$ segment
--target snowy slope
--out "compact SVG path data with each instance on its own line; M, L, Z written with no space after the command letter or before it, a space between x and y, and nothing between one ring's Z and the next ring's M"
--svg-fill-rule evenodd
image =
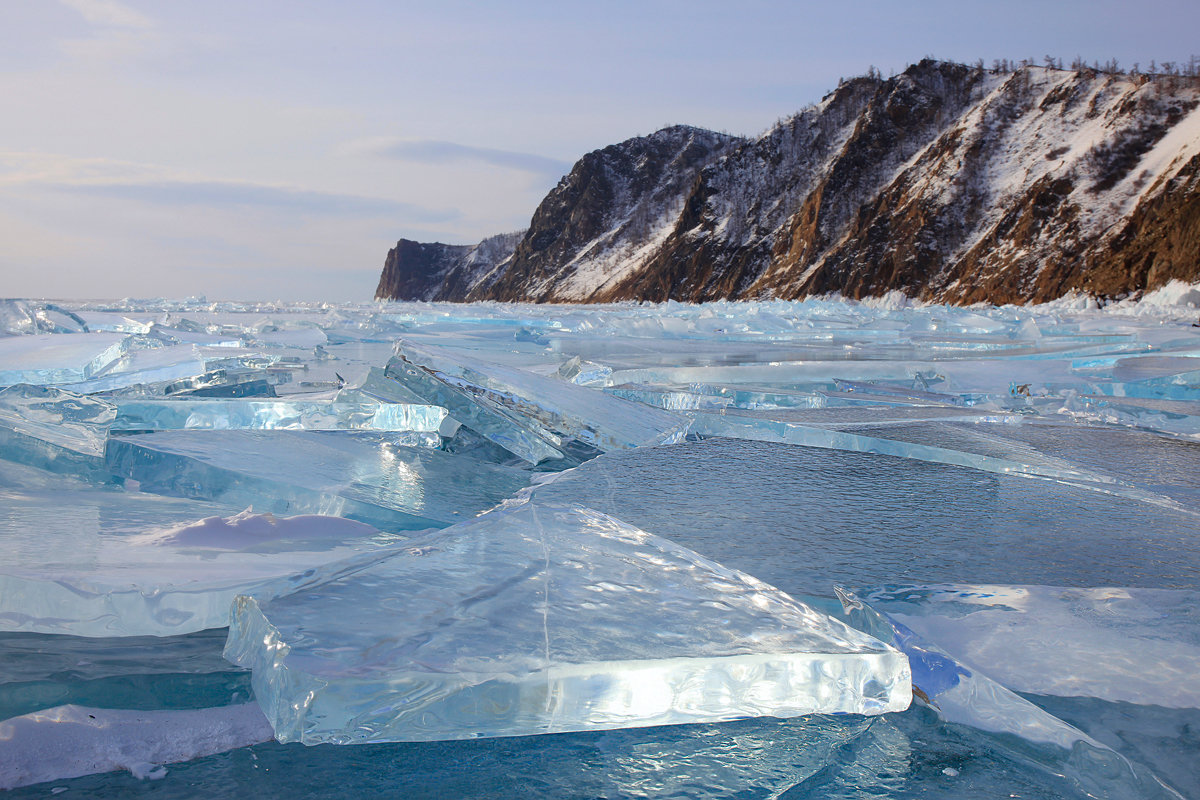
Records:
M1004 73L928 59L887 80L875 75L847 80L820 102L750 140L679 126L587 154L544 200L523 236L467 268L467 247L432 267L413 261L411 267L429 278L420 294L381 291L379 296L418 299L596 302L642 299L796 298L835 291L849 297L881 296L893 290L934 302L1044 302L1076 290L1110 298L1136 294L1174 280L1200 281L1200 79L1062 70L1030 66Z

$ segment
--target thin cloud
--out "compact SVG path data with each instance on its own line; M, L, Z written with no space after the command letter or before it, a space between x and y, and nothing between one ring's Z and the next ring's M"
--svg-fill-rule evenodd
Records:
M400 217L415 221L441 223L461 218L461 212L456 209L433 209L409 203L383 198L308 190L262 184L213 181L150 181L146 182L49 184L48 188L73 193L136 201L158 205L183 206L203 206L213 208L259 208L301 214L328 216L377 216Z
M534 154L490 148L477 147L441 140L373 139L352 144L347 149L352 152L359 152L377 156L412 162L430 164L441 164L459 162L474 162L544 176L559 177L571 169L571 163Z
M135 29L151 29L155 24L147 17L131 7L113 0L59 0L62 4L78 12L91 24L108 27Z

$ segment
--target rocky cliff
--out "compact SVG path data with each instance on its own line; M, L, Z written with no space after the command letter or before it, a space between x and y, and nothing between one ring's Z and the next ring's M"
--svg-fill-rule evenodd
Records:
M926 299L957 303L1045 301L1078 289L1104 298L1155 288L1173 278L1200 282L1200 80L1178 76L1127 75L1030 67L1003 72L927 60L888 80L874 75L845 81L822 102L747 140L681 125L585 155L540 204L527 231L486 240L473 248L402 241L389 254L376 297L406 299L602 302L632 299L698 301L728 298L795 298L832 292L859 298L897 290Z

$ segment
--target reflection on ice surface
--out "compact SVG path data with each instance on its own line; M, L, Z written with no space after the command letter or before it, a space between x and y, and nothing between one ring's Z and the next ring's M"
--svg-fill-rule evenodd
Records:
M177 745L155 794L188 797L202 784L219 796L369 793L402 784L408 796L619 796L1170 797L1153 776L1189 795L1200 794L1187 739L1200 720L1186 672L1198 637L1193 595L1200 590L1199 335L1193 308L1170 306L1170 293L1135 304L960 309L835 300L612 307L386 304L333 307L158 301L90 304L0 303L0 704L0 713L69 757L41 759L37 779L65 778L90 745L75 745L63 706L153 712ZM802 712L802 697L854 699L898 693L776 664L778 638L796 625L762 625L756 591L726 580L735 569L791 594L829 627L831 614L902 646L929 703L872 717L823 715L527 736L542 731ZM503 735L504 739L336 748L264 743L223 754L185 736L173 709L234 717L253 692L285 738L340 741L413 737L415 709L432 709L424 736ZM580 515L641 536L714 571L676 570L670 557L609 544L576 560L605 591L573 603L553 554L579 546ZM565 550L540 549L507 520L553 506L575 509L551 526ZM83 796L135 795L148 790L127 774L62 780ZM247 599L230 643L256 674L218 660L226 631L179 633L225 623L234 593ZM0 739L0 781L20 768L29 751ZM163 768L98 755L94 763L159 776ZM857 592L862 608L845 611L834 596L838 584ZM419 557L395 555L414 534L434 549ZM129 754L155 738L154 725L130 730ZM724 585L727 608L693 602ZM849 669L846 656L825 652L822 670ZM841 706L856 712L888 707L879 699ZM1134 655L1165 666L1133 674ZM310 700L299 683L320 676ZM282 644L264 648L268 626Z
M728 570L694 552L579 506L546 506L515 502L457 527L411 541L399 553L346 578L269 602L238 598L225 654L234 662L254 668L254 689L280 741L349 743L457 739L712 721L750 716L791 717L814 713L876 714L906 709L910 701L908 665L895 651L743 573Z
M228 506L123 491L116 487L96 487L63 479L52 483L39 479L38 471L0 462L4 510L0 515L0 540L4 541L5 557L0 566L0 630L71 634L95 637L177 634L228 625L230 601L239 593L272 596L322 582L373 562L395 540L366 525L337 517L304 517L279 520L251 514L238 515Z

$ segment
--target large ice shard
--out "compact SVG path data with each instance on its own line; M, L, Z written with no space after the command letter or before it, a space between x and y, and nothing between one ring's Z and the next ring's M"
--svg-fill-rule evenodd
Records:
M1129 703L1153 704L1169 708L1200 708L1200 690L1193 679L1200 656L1200 634L1195 621L1200 611L1200 595L1192 591L1125 588L1075 588L1036 586L956 585L902 585L878 588L863 595L866 602L927 639L934 642L964 664L984 667L991 677L1014 691L1061 696L1084 696Z
M476 358L457 350L416 345L402 341L397 347L392 367L402 369L406 366L421 368L440 380L536 421L556 434L573 437L602 451L679 441L688 431L689 419L680 415L647 407L557 378L548 377L529 371Z
M15 466L5 468L0 519L0 630L100 637L177 634L227 625L231 600L240 593L273 597L340 576L373 561L398 538L345 518L312 516L277 519L265 514L232 514L223 506L63 482L39 485L37 476Z
M394 359L387 368L386 377L400 389L418 396L425 401L447 408L454 418L491 442L531 464L562 458L561 439L534 420L522 416L483 396L478 396L438 378L427 370L402 359Z
M901 654L749 576L607 516L579 506L544 506L516 502L458 527L409 542L399 554L346 579L264 604L239 597L225 654L236 663L253 668L255 693L281 741L349 743L457 739L726 720L751 716L790 717L813 713L879 713L905 709L910 701L909 667Z
M492 507L528 484L529 472L466 460L426 447L413 447L427 434L305 431L187 430L109 438L106 450L107 467L116 475L137 481L144 491L218 501L275 514L318 514L344 516L390 531L445 527Z
M74 383L87 380L116 361L125 353L127 335L115 333L82 333L78 334L40 334L0 338L0 387L21 383L42 385Z

